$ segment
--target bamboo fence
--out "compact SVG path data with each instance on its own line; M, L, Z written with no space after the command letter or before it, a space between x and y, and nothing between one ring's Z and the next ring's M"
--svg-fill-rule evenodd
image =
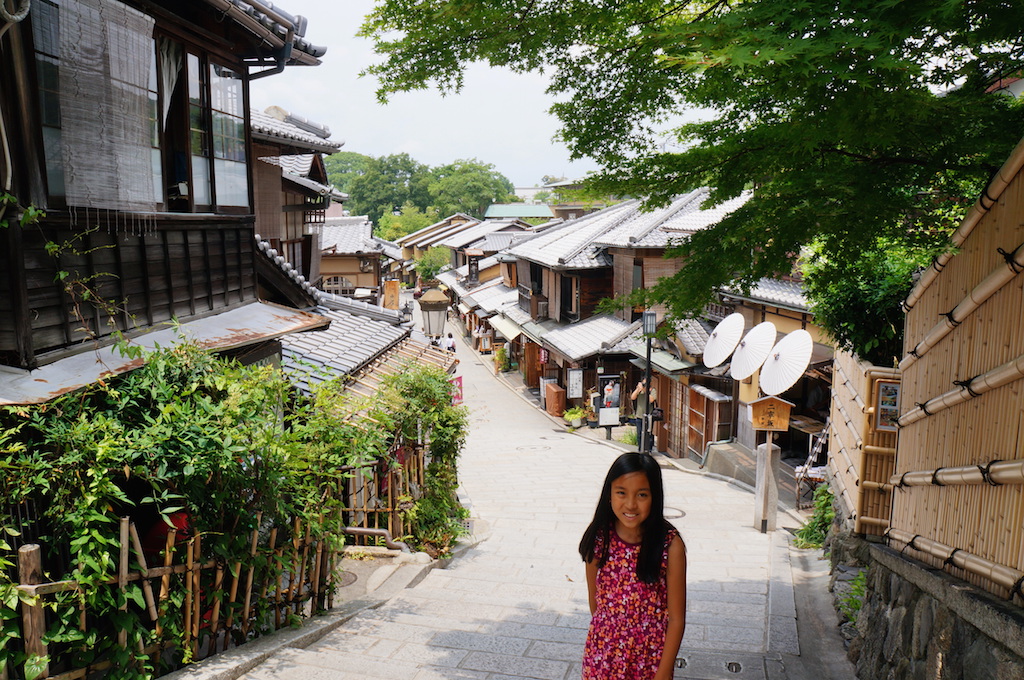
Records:
M830 420L830 454L828 464L833 487L841 500L841 516L852 523L854 532L866 535L882 535L888 526L892 499L892 488L886 486L893 472L895 459L896 433L878 429L875 408L879 380L898 381L899 371L875 366L861 361L848 352L837 351L834 357L832 414Z
M135 583L141 587L144 604L137 612L145 633L156 642L135 652L154 661L185 658L197 661L239 645L263 633L291 625L296 618L306 618L333 607L335 591L341 586L340 560L344 537L317 537L297 517L277 527L257 515L255 528L248 537L247 558L228 564L204 548L202 534L179 540L176 528L169 531L157 564L149 564L135 525L129 517L120 518L117 569L104 586L123 591ZM365 530L349 538L358 542L404 535L402 511L411 506L423 487L425 460L423 448L417 445L392 450L396 465L375 462L347 469L352 474L334 490L342 502L331 506L347 526ZM50 655L50 664L41 677L59 680L78 680L111 670L110 660L99 660L85 667L72 667L73 649L66 645L46 646L45 634L53 616L47 609L47 598L82 589L74 580L45 581L39 544L28 544L18 547L18 590L34 599L33 604L23 603L17 621L22 651L38 656ZM91 627L101 635L114 636L119 647L127 645L128 631L115 632L96 621L92 613L80 607L77 625L84 633ZM23 677L19 668L0 670L0 680ZM136 605L125 603L122 612Z
M1024 397L1024 330L1020 321L1024 305L1024 177L1019 174L1024 158L1024 142L986 192L984 210L976 209L967 217L955 240L960 252L943 258L938 270L924 278L907 301L906 347L910 349L902 361L903 387L898 456L895 468L881 484L895 489L889 540L931 565L949 570L975 585L1004 596L1020 595L1020 581L1014 575L1024 573Z

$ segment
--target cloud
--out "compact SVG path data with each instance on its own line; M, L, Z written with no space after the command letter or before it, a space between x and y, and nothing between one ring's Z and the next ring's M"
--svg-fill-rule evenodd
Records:
M370 41L354 37L364 17L373 8L372 0L281 0L282 10L307 17L309 21L306 37L312 43L329 48L320 67L289 67L282 73L251 83L251 104L260 111L272 104L330 127L335 140L345 140L344 150L378 156L404 152L431 167L467 157L491 164L518 186L533 186L545 175L581 177L598 166L590 161L569 162L566 147L552 140L558 129L557 121L547 112L554 100L544 92L548 81L541 74L519 74L475 64L468 69L462 94L443 97L435 90L394 95L386 106L376 102L376 82L371 78L359 78L358 73L377 60Z

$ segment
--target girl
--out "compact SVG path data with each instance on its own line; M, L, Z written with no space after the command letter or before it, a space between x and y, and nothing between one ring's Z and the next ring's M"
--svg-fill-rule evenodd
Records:
M614 461L606 477L593 520L583 535L579 549L585 563L592 620L586 642L583 663L583 680L670 680L685 626L686 550L678 532L663 517L663 487L660 467L650 454L627 452Z

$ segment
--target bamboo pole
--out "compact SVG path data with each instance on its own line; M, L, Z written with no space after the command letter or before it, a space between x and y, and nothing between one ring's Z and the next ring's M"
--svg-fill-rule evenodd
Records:
M202 558L201 546L202 536L200 533L196 533L194 540L194 549L192 570L188 576L192 579L193 585L193 595L194 601L192 611L193 646L192 651L194 659L198 651L198 647L200 639L200 628L202 611L201 606L201 580Z
M129 563L129 547L130 533L129 529L130 521L129 517L121 517L119 524L119 544L118 587L121 592L124 602L119 606L119 610L123 612L127 612L127 594L126 594ZM121 628L118 632L118 645L123 648L127 646L127 629Z
M247 636L249 626L251 597L255 566L254 559L257 551L259 534L259 527L261 523L262 515L261 511L256 514L256 526L253 530L250 546L250 565L247 572L246 583L242 612L242 621L241 625L243 638Z
M218 628L222 596L218 594L221 590L223 584L224 572L223 566L218 565L216 569L212 596L213 600L212 610L210 624L211 654L217 653L218 639Z
M158 613L162 616L166 610L164 604L169 597L170 577L170 569L173 559L177 530L172 527L169 530L165 538L164 561L164 569L167 570L161 577L161 588L159 596L160 607ZM162 635L163 630L163 626L160 620L158 619L155 629L156 634L158 638Z
M186 564L187 568L184 579L186 589L186 593L183 605L183 610L182 619L184 632L182 646L187 649L193 648L191 640L192 634L193 579L192 578L192 572L194 560L194 538L188 540L186 547Z
M1024 578L1024 572L1007 566L998 564L963 550L953 548L937 541L892 527L887 533L888 538L932 557L942 560L944 564L950 565L986 579L1012 592L1016 584Z
M273 574L273 569L269 568L270 560L268 558L268 569L262 584L259 597L260 600L265 602L266 600L270 584L270 579ZM278 529L277 527L272 527L269 536L267 553L269 558L273 559L276 555L276 544ZM278 584L281 582L278 577Z
M139 536L136 527L134 523L130 523L129 528L130 535L132 542L140 567L143 593L149 615L152 621L156 622L158 617L156 605L153 590L149 580L149 573L148 564L144 554Z
M1024 354L974 378L967 384L933 398L909 411L899 418L900 427L905 427L929 415L934 415L941 411L1017 380L1024 376Z
M1011 461L993 461L987 466L965 466L913 471L891 476L888 482L895 486L931 486L980 485L990 483L994 485L1024 484L1024 460L1015 460Z
M299 578L299 591L296 599L294 612L297 616L302 614L302 610L303 594L305 590L307 561L311 539L311 524L307 524L305 534L302 543L302 549L298 572Z
M22 637L25 653L30 656L46 657L48 653L46 643L42 640L46 630L44 607L37 599L35 602L22 601ZM27 544L19 547L18 554L19 582L24 584L31 585L39 584L43 578L41 558L41 547L37 544ZM38 678L47 678L49 674L49 665L47 662Z

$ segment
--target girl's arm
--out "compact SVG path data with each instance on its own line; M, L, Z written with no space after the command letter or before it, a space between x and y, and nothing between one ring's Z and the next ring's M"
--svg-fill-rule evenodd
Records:
M590 613L593 616L596 611L596 580L598 568L597 563L597 558L586 563L586 577L588 588Z
M667 572L668 624L662 657L654 680L671 680L676 656L680 647L685 628L686 602L686 549L681 539L677 534L669 545Z

